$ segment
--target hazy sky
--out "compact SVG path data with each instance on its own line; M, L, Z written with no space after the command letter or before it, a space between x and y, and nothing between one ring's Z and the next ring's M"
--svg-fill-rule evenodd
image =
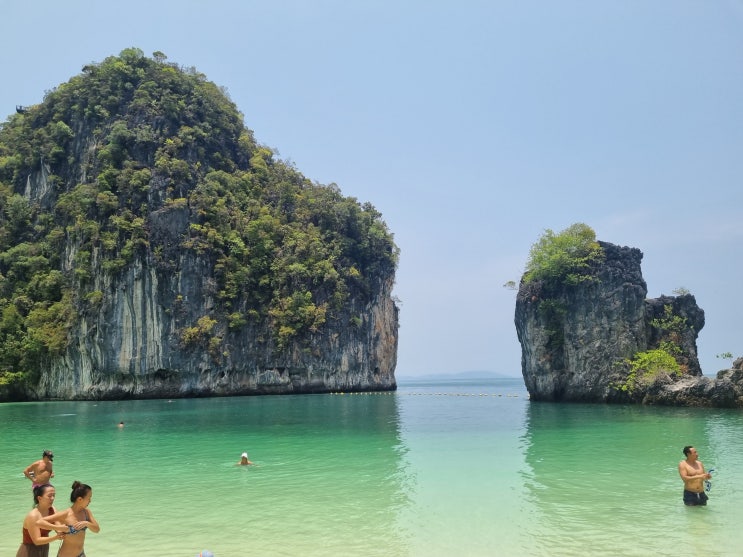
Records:
M743 0L259 0L131 0L124 2L65 0L0 0L1 121L21 105L40 103L45 92L80 73L83 66L132 47L165 53L170 61L196 69L227 90L259 142L273 148L312 181L337 184L345 194L377 206L402 250L394 294L402 300L398 377L478 370L520 376L520 348L513 323L515 292L501 286L520 279L531 246L547 228L557 232L578 221L592 226L600 240L640 248L650 298L686 287L705 311L707 323L698 340L702 368L708 376L731 363L715 357L724 351L743 356L743 249Z

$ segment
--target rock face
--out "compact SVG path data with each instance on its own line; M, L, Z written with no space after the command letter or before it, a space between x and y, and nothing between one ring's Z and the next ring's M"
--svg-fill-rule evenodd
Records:
M47 95L43 103L16 115L0 128L0 153L6 156L0 168L0 312L5 320L0 332L0 400L103 399L394 390L398 340L398 309L392 296L398 252L391 234L373 205L342 196L337 187L313 183L256 141L232 102L202 75L128 48L121 56L83 68L83 73Z
M738 358L731 369L719 371L715 378L703 377L691 377L673 381L666 377L659 378L656 382L650 385L643 398L643 403L650 404L682 406L711 407L743 408L743 358Z
M208 308L217 303L202 278L207 272L202 261L186 259L178 262L178 273L161 273L142 262L132 267L118 281L98 285L107 294L98 314L83 316L72 335L74 342L43 377L33 394L37 399L91 399L154 398L352 391L392 390L396 388L394 373L397 351L398 310L391 297L392 276L378 282L376 296L358 308L354 300L346 311L346 316L362 315L358 326L339 325L325 328L313 335L308 344L296 342L281 352L275 350L268 325L264 323L234 331L218 325L211 338L220 338L220 352L217 356L203 343L184 349L178 335L180 323L194 321Z
M641 272L642 253L637 249L600 242L606 258L592 270L593 279L574 286L550 288L539 282L521 283L517 298L515 317L516 330L522 349L522 374L531 399L535 401L608 402L640 402L652 404L707 406L743 406L740 370L723 373L715 380L704 377L698 363L696 341L698 333L704 325L704 313L690 294L646 300L647 288ZM661 373L629 390L621 388L628 380L628 362L639 352L656 349L670 339L681 349L676 358L682 372L680 378ZM658 322L663 320L684 323L670 332L658 326Z

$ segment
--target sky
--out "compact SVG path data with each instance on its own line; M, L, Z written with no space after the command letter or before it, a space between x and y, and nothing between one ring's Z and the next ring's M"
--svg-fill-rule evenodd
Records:
M641 249L649 298L683 288L694 294L707 319L698 339L700 363L706 376L730 366L731 360L717 357L726 352L743 357L743 186L743 0L209 0L129 0L125 3L75 0L0 0L0 122L15 111L15 106L40 103L47 92L81 72L82 67L136 46L148 56L158 50L180 66L193 67L227 91L257 139L315 183L338 185L344 194L372 204L381 212L401 251L394 294L401 301L397 377L412 377L478 371L514 376L521 375L521 351L514 325L515 293L502 285L520 280L531 247L547 229L558 232L579 221L593 227L599 240Z

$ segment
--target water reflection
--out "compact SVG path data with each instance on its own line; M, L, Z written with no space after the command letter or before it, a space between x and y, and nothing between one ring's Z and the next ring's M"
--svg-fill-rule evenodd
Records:
M402 385L399 391L402 438L408 451L404 460L414 475L410 476L410 505L402 514L401 527L413 534L409 546L411 557L456 554L478 556L505 555L530 555L522 550L526 545L522 528L524 500L523 485L517 471L522 468L524 457L520 443L527 403L522 381L497 379L492 381L410 382Z
M706 509L688 509L681 502L682 484L677 472L677 464L683 457L681 450L685 444L695 444L706 461L722 458L718 443L730 447L731 431L740 431L739 417L729 413L699 409L686 409L627 406L531 403L527 413L527 426L523 436L526 463L522 473L534 519L528 528L534 543L533 555L733 555L725 546L724 539L711 542L710 533L725 530L725 521L712 505ZM725 459L734 457L739 463L743 448L738 440Z
M398 403L394 394L247 397L207 399L49 403L0 406L0 450L6 457L0 463L0 513L5 519L0 526L0 555L12 554L17 548L21 520L30 503L30 485L19 472L47 446L55 451L56 484L63 495L76 478L94 486L96 515L103 523L105 534L85 541L91 554L189 555L206 546L220 555L407 555L406 533L398 528L398 513L408 505L409 472L404 465L405 449L401 441ZM235 467L242 451L247 450L256 467ZM142 496L147 498L147 513L141 512Z

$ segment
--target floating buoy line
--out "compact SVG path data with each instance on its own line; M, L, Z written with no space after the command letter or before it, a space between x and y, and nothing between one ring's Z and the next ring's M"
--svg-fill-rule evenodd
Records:
M328 394L344 396L389 396L393 395L412 396L430 396L453 397L471 397L520 398L529 398L528 394L524 396L522 395L511 393L504 394L500 393L457 393L437 392L433 393L425 392L416 392L402 393L398 391L363 392L353 392L335 391Z

